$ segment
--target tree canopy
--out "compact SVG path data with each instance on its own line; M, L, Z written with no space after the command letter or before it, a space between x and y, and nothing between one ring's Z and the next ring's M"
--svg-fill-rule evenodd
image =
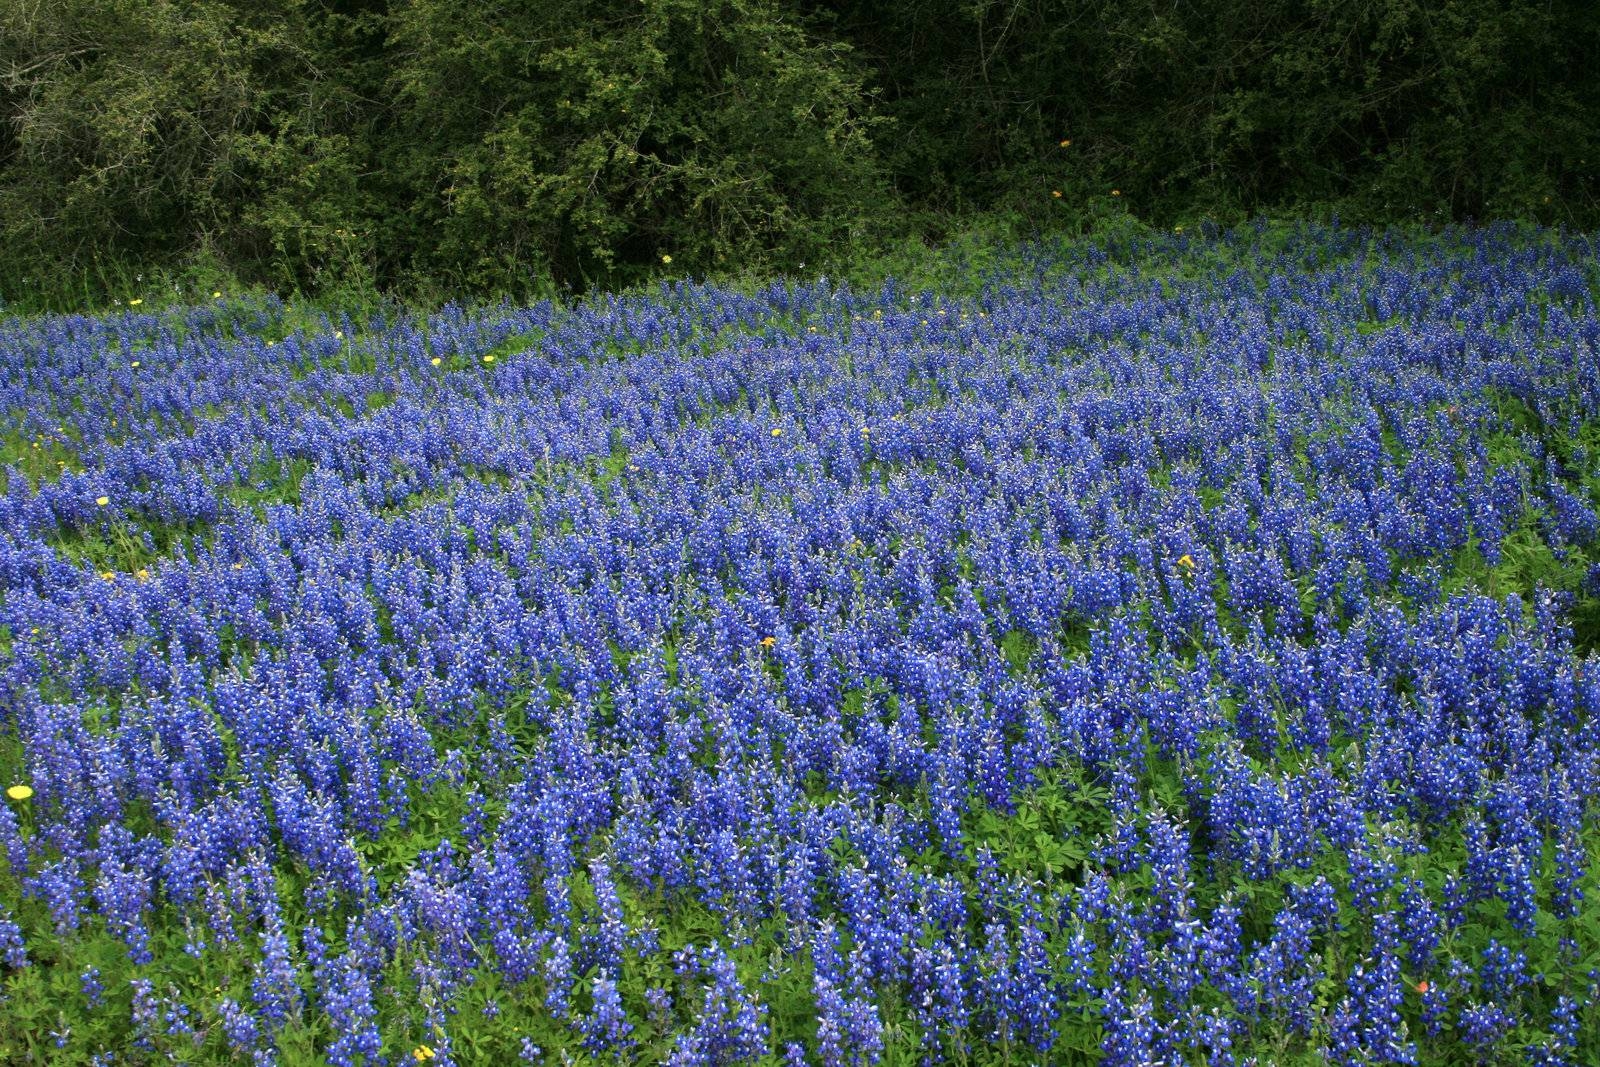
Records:
M11 0L0 8L0 232L9 253L0 280L6 297L48 278L85 275L108 263L173 270L203 260L247 280L311 290L356 279L387 288L490 292L627 283L660 266L704 272L787 266L901 235L945 233L980 214L1040 229L1071 224L1108 205L1160 224L1314 207L1366 222L1514 217L1592 227L1600 217L1594 181L1600 150L1600 8L1577 0L1212 0L1206 3L1019 0L839 0L831 5L762 0Z

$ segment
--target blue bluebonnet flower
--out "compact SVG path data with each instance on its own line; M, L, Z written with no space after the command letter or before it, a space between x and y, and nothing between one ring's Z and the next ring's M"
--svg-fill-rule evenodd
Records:
M1063 1013L1098 1021L1107 1062L1244 1062L1258 1039L1323 1043L1332 1059L1494 1056L1577 1063L1585 993L1535 979L1536 941L1584 908L1600 675L1585 658L1581 608L1595 593L1596 501L1583 442L1600 399L1586 237L1461 229L1426 243L1310 225L1269 251L1251 228L1215 240L1031 249L969 298L791 282L744 293L699 284L584 301L298 324L270 297L221 323L214 308L0 323L0 387L24 434L72 455L55 473L9 468L0 480L0 725L9 741L0 849L18 892L0 918L7 967L54 940L107 929L145 969L173 930L202 961L223 952L249 966L247 993L134 986L130 1039L147 1053L208 1031L265 1064L277 1032L297 1016L328 1037L319 1054L353 1064L401 1047L377 1007L396 995L423 1008L441 1062L477 976L531 989L574 1044L626 1058L647 1031L681 1061L873 1062L910 1018L930 1063L977 1053L980 1041L1048 1057ZM1208 248L1261 266L1195 280L1129 264ZM681 914L707 915L719 936L674 960ZM1502 587L1530 558L1554 567L1565 590ZM772 1009L776 986L808 998L815 1031ZM136 558L87 562L67 547L99 539ZM149 347L136 386L127 353Z
M0 959L8 968L17 969L28 966L28 958L21 928L5 909L0 908Z

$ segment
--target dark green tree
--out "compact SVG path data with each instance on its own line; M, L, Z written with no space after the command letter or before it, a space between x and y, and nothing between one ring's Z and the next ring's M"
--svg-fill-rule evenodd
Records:
M697 273L773 269L869 250L884 237L937 236L993 213L1031 230L1084 221L1114 203L1154 223L1313 208L1373 222L1509 217L1599 225L1600 7L1578 0L1151 0L1133 5L1099 0L838 0L826 5L777 0L0 0L0 294L11 301L71 280L207 264L249 280L313 290L359 284L441 296L621 284L671 264Z
M705 270L760 263L770 255L799 261L869 223L883 202L862 75L843 46L822 41L774 0L553 0L536 4L481 4L465 0L419 0L396 8L391 21L395 134L382 157L410 196L404 226L416 241L410 265L427 275L474 285L515 284L528 273L547 269L559 283L581 284L627 277L666 255L681 266Z

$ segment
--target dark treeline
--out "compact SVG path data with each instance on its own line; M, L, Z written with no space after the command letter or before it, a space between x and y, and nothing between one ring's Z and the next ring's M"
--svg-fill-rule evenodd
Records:
M981 217L1028 230L1074 226L1111 210L1165 225L1286 210L1330 210L1367 222L1516 217L1593 227L1600 218L1594 179L1600 148L1600 6L1585 0L1081 0L840 0L830 5L764 0L0 0L0 294L118 271L211 269L254 282L313 291L357 283L403 292L499 292L625 283L661 268L706 272L778 268L864 251L908 235L939 236Z

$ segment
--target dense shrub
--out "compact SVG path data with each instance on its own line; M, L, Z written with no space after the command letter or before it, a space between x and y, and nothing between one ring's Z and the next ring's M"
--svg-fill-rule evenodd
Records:
M886 163L912 195L966 208L1016 196L1036 210L1041 181L1080 197L1117 191L1140 210L1167 216L1321 202L1373 220L1432 216L1556 216L1593 223L1596 208L1592 180L1600 150L1591 116L1600 104L1600 20L1591 4L1463 0L1443 5L1407 0L1352 3L1329 0L1215 0L1200 4L1052 4L955 0L905 6L869 1L845 5L844 33L875 59L884 89L883 108L904 135L884 145Z
M390 171L415 197L405 218L417 247L408 265L440 278L500 286L547 265L564 281L587 281L668 256L685 264L720 268L736 257L768 249L812 255L877 207L877 177L860 75L843 47L811 39L774 0L611 0L561 0L520 7L428 0L396 9L390 43L399 61L391 83L398 99Z
M1600 10L1580 2L1219 0L1201 5L938 0L912 5L865 0L811 6L788 0L545 0L507 5L451 0L64 1L0 8L0 233L8 247L0 294L36 302L70 279L114 287L118 271L208 264L251 281L320 290L353 284L450 294L623 284L661 267L713 273L847 258L896 237L942 235L985 213L1027 230L1078 224L1111 206L1166 225L1313 205L1370 221L1516 216L1592 227L1600 217L1593 182L1600 146L1591 116L1600 105Z

